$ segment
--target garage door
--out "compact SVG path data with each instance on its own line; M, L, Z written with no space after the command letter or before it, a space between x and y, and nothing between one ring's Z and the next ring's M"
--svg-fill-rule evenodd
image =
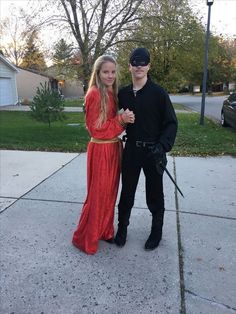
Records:
M12 105L13 103L13 97L12 88L11 79L9 78L0 78L0 106L7 105Z

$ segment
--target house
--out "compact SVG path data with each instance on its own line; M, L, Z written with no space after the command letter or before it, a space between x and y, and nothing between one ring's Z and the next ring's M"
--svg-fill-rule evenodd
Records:
M1 54L0 55L0 106L9 105L13 105L18 103L18 96L16 80L16 76L18 72L18 69L11 63Z
M43 74L30 69L25 69L15 66L7 60L4 56L0 54L0 106L9 105L22 104L26 105L30 103L36 94L38 88L42 84L48 83L51 88L58 91L66 98L79 98L84 96L84 91L82 82L74 78L65 77L65 75L56 75L55 73L48 71L48 73Z
M38 87L40 87L40 83L44 85L46 83L50 84L51 88L57 90L58 88L58 81L51 77L46 75L41 74L32 70L27 69L23 69L19 67L18 68L18 74L16 78L18 92L18 96L21 103L26 104L30 102L28 101L31 101L35 95Z
M83 96L83 88L81 84L77 81L66 79L60 77L56 77L52 74L44 74L28 69L24 69L17 67L19 72L16 78L19 99L22 104L28 104L32 100L36 93L38 87L42 84L49 83L51 88L58 91L66 98L78 98Z
M71 99L75 98L79 98L84 96L84 91L82 82L74 79L64 79L58 81L61 93L62 93L65 98L71 98Z
M59 88L60 92L64 95L65 98L80 98L84 96L84 91L83 82L80 80L78 80L76 70L71 68L69 70L65 67L58 68L58 66L54 65L53 65L48 68L47 67L46 73L51 76L55 77L58 81Z

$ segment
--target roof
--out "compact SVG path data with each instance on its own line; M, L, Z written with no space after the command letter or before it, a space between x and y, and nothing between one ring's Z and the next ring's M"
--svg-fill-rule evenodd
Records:
M49 78L50 79L57 79L57 78L51 75L49 75L45 73L40 72L36 70L27 68L28 69L24 68L23 68L19 66L17 66L18 72L20 72L20 70L26 71L34 74Z
M19 72L19 71L16 66L15 66L9 61L1 54L0 55L0 60L13 70L17 72Z

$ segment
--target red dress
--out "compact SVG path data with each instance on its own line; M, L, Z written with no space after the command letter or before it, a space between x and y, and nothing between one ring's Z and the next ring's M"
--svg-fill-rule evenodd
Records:
M87 197L83 207L78 226L73 236L72 243L78 248L88 254L95 254L98 248L98 241L101 239L106 240L114 237L114 211L118 190L120 174L121 142L105 143L99 143L89 142L87 150ZM86 96L85 106L86 112L86 124L89 132L92 137L98 140L109 140L114 138L121 134L124 130L118 120L117 111L112 92L108 91L109 97L107 119L100 128L96 127L96 122L100 112L100 93L98 89L93 87Z

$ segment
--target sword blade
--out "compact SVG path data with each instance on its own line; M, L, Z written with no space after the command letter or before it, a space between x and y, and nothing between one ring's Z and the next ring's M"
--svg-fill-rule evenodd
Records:
M167 168L162 165L161 166L163 169L167 174L177 189L183 198L184 198L184 196L182 192L173 178Z

